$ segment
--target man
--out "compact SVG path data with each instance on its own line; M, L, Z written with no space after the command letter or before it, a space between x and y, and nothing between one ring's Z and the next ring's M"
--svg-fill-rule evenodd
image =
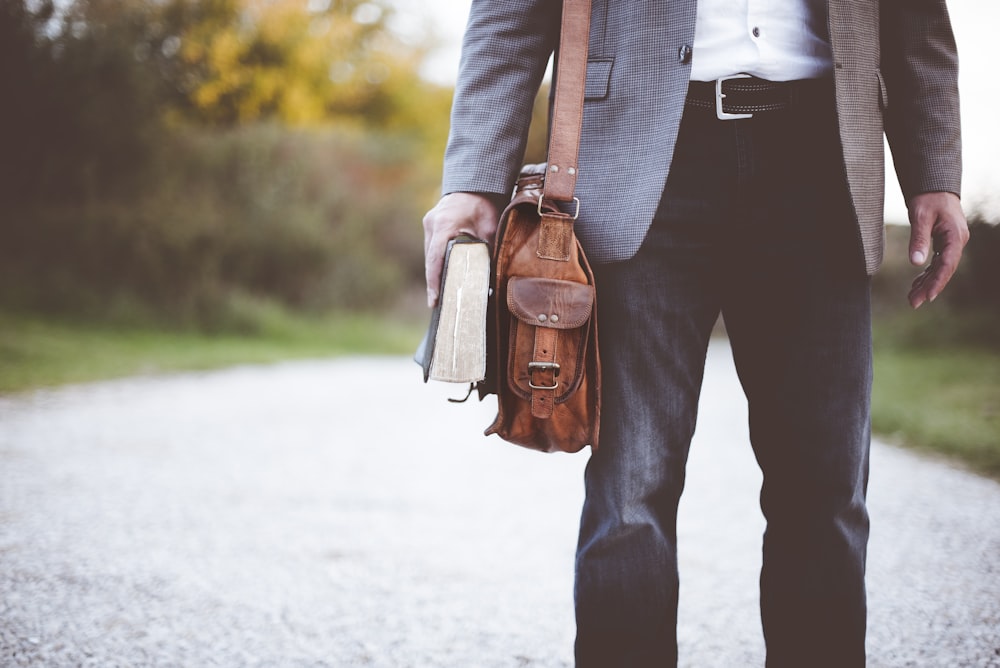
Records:
M596 271L604 385L601 444L588 463L576 572L577 656L578 666L660 666L676 664L676 515L712 324L722 312L749 405L751 443L764 475L760 504L767 520L761 578L761 611L769 666L859 666L865 664L865 571L871 363L869 279L882 260L883 129L890 142L912 225L910 260L927 268L914 281L908 300L915 308L939 295L956 268L969 233L959 202L961 168L956 51L944 0L593 0L578 196L582 203L576 230ZM444 173L444 196L424 220L429 302L434 303L445 241L462 230L492 240L499 208L509 192L522 158L532 101L558 37L558 0L474 0L464 44Z

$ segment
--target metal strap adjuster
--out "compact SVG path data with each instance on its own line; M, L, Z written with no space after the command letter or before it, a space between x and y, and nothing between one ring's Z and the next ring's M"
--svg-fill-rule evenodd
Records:
M575 202L575 211L572 216L572 220L577 220L580 212L580 201L577 197L573 197L573 201ZM538 205L537 209L539 216L543 215L543 207L544 193L538 195Z
M751 78L749 74L742 73L719 78L715 81L715 103L717 118L721 120L732 120L753 118L753 114L739 113L728 113L723 110L723 100L727 95L721 91L723 82L734 79Z
M558 388L558 382L553 380L553 385L549 386L543 386L535 385L533 381L533 375L536 370L549 370L553 371L553 379L557 378L560 372L560 365L555 362L531 362L528 364L529 374L529 388L537 390L554 390Z

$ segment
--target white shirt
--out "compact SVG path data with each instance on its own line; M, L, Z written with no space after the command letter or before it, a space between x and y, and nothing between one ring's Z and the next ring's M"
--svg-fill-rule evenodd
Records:
M828 36L826 0L698 0L695 37L693 48L691 80L708 81L733 74L745 73L773 81L782 81L820 77L832 71L832 54Z

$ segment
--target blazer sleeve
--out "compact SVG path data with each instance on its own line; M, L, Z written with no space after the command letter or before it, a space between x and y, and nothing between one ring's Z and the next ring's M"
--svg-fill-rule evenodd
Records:
M558 40L561 2L557 0L473 0L462 48L462 55L451 115L451 125L444 163L442 193L459 192L491 193L509 196L523 160L533 104L548 62Z
M901 188L906 199L924 192L949 191L960 195L962 166L957 51L945 0L881 0L881 69L886 88L885 129Z

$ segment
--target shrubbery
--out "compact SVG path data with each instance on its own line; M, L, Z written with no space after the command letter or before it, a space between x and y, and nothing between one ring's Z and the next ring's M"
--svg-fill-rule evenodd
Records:
M931 305L925 305L915 312L910 310L906 298L910 283L919 271L907 262L908 253L909 227L888 226L885 264L873 280L873 306L882 343L914 347L949 347L969 345L1000 350L1000 226L987 222L981 214L973 214L970 218L970 240L958 270L941 296Z
M391 305L407 287L422 281L422 240L419 215L431 202L437 176L412 170L415 148L404 141L313 131L295 132L271 126L254 126L220 133L186 132L172 135L142 186L130 195L78 203L29 204L4 211L4 240L0 253L4 301L34 308L102 316L113 306L127 304L181 323L215 328L229 323L228 308L251 299L274 300L296 310L377 309Z
M306 312L384 308L422 280L421 216L436 196L450 92L417 79L420 49L394 40L383 25L389 10L380 2L344 1L311 10L304 1L284 0L264 6L267 22L255 24L251 4L238 0L168 0L124 5L106 0L79 0L62 6L13 0L0 4L0 147L0 305L105 318L144 319L212 329L251 328L256 316L278 307ZM364 3L366 16L354 19Z

